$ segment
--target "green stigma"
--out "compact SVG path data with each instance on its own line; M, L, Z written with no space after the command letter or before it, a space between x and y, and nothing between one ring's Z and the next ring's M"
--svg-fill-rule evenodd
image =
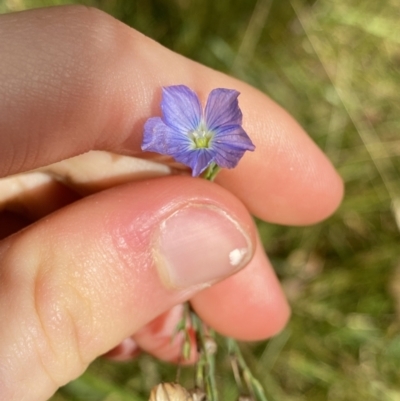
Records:
M210 143L214 135L214 133L206 128L204 124L200 124L200 126L195 130L190 133L190 136L196 149L205 148L210 148L211 144L212 143Z
M211 135L200 136L198 137L194 136L193 139L194 143L196 146L196 148L209 148L210 141L211 139Z

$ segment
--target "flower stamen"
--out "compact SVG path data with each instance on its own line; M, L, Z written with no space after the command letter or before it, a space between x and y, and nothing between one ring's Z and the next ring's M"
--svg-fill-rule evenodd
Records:
M189 135L193 142L195 149L208 148L212 147L211 146L211 141L214 136L213 132L208 130L206 126L202 123L197 129L192 131Z
M208 148L210 147L210 143L212 136L210 133L205 133L199 134L196 132L195 131L192 135L192 139L195 145L195 148Z

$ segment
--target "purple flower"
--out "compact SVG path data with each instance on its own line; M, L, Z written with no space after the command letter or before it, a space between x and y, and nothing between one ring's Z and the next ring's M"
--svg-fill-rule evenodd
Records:
M171 156L177 161L191 167L193 176L198 176L213 163L219 167L232 168L236 166L246 150L253 151L255 146L241 126L242 122L242 114L237 101L239 91L220 88L212 90L208 98L206 106L203 112L200 102L195 92L183 85L163 87L161 106L162 117L153 117L148 119L144 127L144 136L141 150L154 152Z

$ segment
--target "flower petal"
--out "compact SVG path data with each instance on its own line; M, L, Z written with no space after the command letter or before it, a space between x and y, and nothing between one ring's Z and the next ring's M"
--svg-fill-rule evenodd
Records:
M233 149L222 149L224 150L216 149L215 163L220 167L230 169L235 167L243 156L245 152L245 150L237 149L231 148Z
M191 144L190 140L187 136L176 131L165 124L160 117L154 117L148 119L145 124L143 140L141 148L145 151L150 151L175 157L177 153L182 152L189 148Z
M175 160L191 168L193 177L199 176L214 160L215 156L215 152L212 150L204 148L200 149L190 149L179 153L174 156Z
M199 126L202 116L202 107L196 93L186 86L184 85L163 87L163 93L161 105L163 116L163 120L167 125L183 134L186 134Z
M197 176L198 176L214 161L215 157L215 152L209 149L203 148L201 149L197 149L192 153L194 153L190 162L190 166L192 169L192 176L196 177Z
M228 126L221 130L217 131L214 139L212 143L212 147L216 153L215 157L215 161L218 166L226 168L232 168L236 166L246 151L255 151L255 146L241 126L237 125L232 126Z
M217 130L221 127L227 125L241 125L242 121L242 114L238 104L237 98L240 93L235 90L219 88L212 90L208 98L205 110L205 121L209 130Z
M212 143L222 144L225 146L234 147L240 149L251 151L255 151L255 146L248 135L240 125L229 125L221 128L215 131L213 141Z
M190 89L183 85L163 87L163 96L161 105L163 114L162 118L158 117L151 118L145 123L142 150L152 151L171 156L177 161L191 167L193 176L199 176L213 161L221 167L232 168L236 166L246 150L253 151L255 146L241 126L242 114L239 108L237 98L240 93L234 90L218 88L212 91L209 96L204 119L200 102L196 94ZM210 135L204 145L197 140L197 135Z

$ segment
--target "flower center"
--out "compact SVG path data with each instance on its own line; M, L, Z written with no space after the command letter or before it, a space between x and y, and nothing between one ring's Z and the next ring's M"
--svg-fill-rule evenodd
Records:
M191 138L196 149L203 148L208 148L210 147L210 143L214 135L214 133L213 132L208 130L203 123L196 129L197 130L192 131L189 135Z

